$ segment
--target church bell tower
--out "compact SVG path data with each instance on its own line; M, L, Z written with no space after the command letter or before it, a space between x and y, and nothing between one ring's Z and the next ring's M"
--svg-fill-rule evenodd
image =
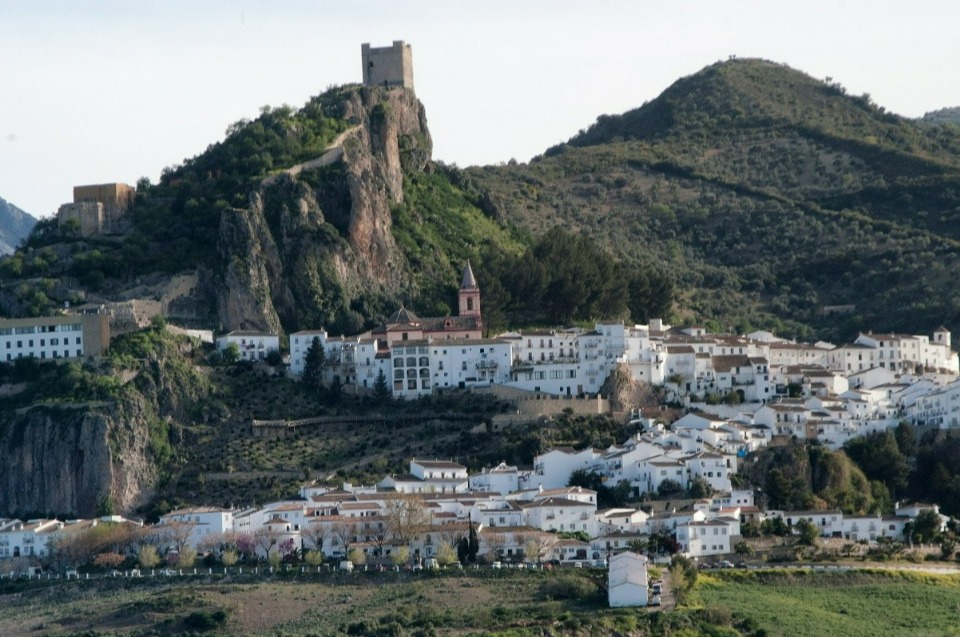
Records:
M461 285L458 293L459 301L458 316L481 316L480 301L480 291L473 273L469 260L463 271L463 275Z

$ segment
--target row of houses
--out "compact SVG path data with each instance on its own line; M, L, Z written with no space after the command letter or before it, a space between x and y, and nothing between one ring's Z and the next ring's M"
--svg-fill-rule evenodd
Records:
M943 327L930 336L899 334L860 334L852 343L838 346L822 342L810 344L785 341L766 331L741 336L710 333L703 327L672 327L655 318L647 325L626 326L621 322L597 322L592 330L577 328L507 332L483 339L480 292L468 263L459 292L459 315L422 318L401 307L381 325L360 335L332 337L322 328L290 334L290 370L295 377L304 373L306 354L315 341L324 348L327 381L337 378L344 387L360 392L371 391L381 373L396 398L411 399L440 390L501 385L538 394L565 396L596 394L615 367L624 365L636 380L668 387L677 398L690 400L736 393L740 402L762 403L800 391L805 396L831 397L875 382L877 376L896 382L924 377L939 385L954 379L960 370L957 354L951 350L951 333ZM218 348L235 342L244 358L261 359L280 344L276 335L234 331L218 340Z
M472 488L474 484L483 485L493 470L469 476L465 468L453 462L414 460L405 476L386 476L377 486L357 487L346 483L339 490L305 485L297 498L246 509L191 507L164 514L157 525L142 528L141 536L160 544L161 551L175 551L187 545L201 552L216 551L245 539L249 550L263 559L276 552L320 550L328 557L341 557L354 548L367 554L370 560L388 560L400 546L410 551L411 560L429 559L476 529L482 555L491 560L555 561L559 563L606 561L615 554L644 547L652 535L673 537L681 554L695 558L732 554L743 524L778 516L792 527L805 518L817 526L822 536L871 541L886 537L901 539L908 522L930 507L939 514L935 505L898 505L894 516L850 516L838 511L764 512L755 505L753 491L735 490L694 501L656 501L647 509L627 507L598 510L596 491L580 487L520 489L504 493ZM0 558L53 559L58 544L107 521L143 527L139 523L113 516L94 520L0 520Z

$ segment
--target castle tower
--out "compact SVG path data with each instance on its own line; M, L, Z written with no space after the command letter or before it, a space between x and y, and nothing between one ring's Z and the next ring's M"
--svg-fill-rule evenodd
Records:
M390 88L399 87L413 89L412 53L411 46L402 41L396 41L389 47L372 48L368 43L364 43L361 48L363 84L367 86L378 86Z
M473 273L471 265L468 261L463 271L463 275L460 289L458 293L459 301L459 316L481 316L480 301L480 291Z

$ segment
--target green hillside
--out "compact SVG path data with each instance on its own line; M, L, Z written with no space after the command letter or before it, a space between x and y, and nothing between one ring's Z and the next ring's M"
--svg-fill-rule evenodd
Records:
M383 195L383 183L392 169L380 148L399 119L410 115L395 112L396 103L419 105L414 94L348 86L328 90L301 107L264 107L256 118L230 124L224 140L210 145L203 153L164 170L158 184L142 178L124 229L111 235L81 237L73 227L58 227L55 218L42 221L27 242L27 248L0 262L0 316L43 315L67 302L80 302L89 292L108 301L134 296L125 292L147 281L162 281L176 274L197 272L205 285L191 301L197 322L208 326L230 323L217 314L217 290L237 265L255 272L261 253L270 279L268 289L251 290L252 296L270 296L284 331L323 326L334 332L353 333L382 319L403 302L427 314L451 312L464 262L481 260L484 254L518 253L522 246L517 237L482 211L477 193L468 194L456 185L456 173L430 161L429 131L399 135L399 160L405 198L390 192L382 211L368 193ZM390 254L391 278L371 276L365 267L377 259L354 243L354 224L361 222L393 237L399 254ZM339 135L358 130L362 132L348 141L348 158L269 183L265 179L322 155ZM250 236L243 235L244 223L230 221L238 216L249 219ZM356 174L363 174L365 193L358 194ZM376 138L365 147L359 140Z
M678 285L680 318L727 328L767 327L806 337L844 338L858 329L929 331L941 324L960 324L960 301L952 295L954 274L960 261L960 131L950 126L924 126L885 112L866 96L850 97L838 83L817 80L784 66L760 60L735 60L714 65L677 82L655 100L623 115L601 116L593 126L526 165L472 168L467 175L486 194L497 214L534 235L558 224L579 230L637 266L671 273ZM854 311L836 316L830 306L852 306Z

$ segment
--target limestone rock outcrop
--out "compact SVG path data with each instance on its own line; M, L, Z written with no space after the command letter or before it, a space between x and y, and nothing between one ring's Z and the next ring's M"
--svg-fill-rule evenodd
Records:
M150 432L142 407L136 404L127 404L123 409L116 405L39 406L0 417L0 448L4 449L3 460L0 464L0 512L29 516L53 514L62 515L93 516L104 510L133 511L150 497L158 472L149 455Z
M309 170L287 172L263 182L246 209L229 209L222 214L218 247L223 266L217 299L218 324L225 330L250 329L275 332L331 324L336 321L346 330L354 313L351 304L360 292L394 296L410 284L405 260L392 235L391 205L403 201L404 173L426 169L430 161L432 145L424 108L411 89L362 87L345 92L342 117L354 126L337 140L342 151L337 161L317 167L322 178L310 180Z

